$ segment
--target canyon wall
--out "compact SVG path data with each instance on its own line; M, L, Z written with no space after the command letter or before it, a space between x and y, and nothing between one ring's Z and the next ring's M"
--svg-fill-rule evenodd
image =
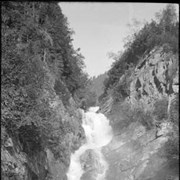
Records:
M109 169L106 176L107 180L138 180L142 180L179 179L178 158L168 158L166 152L167 154L166 146L170 147L169 139L172 137L168 134L174 133L174 125L171 120L171 116L177 115L176 121L176 127L178 130L178 110L177 106L173 112L174 104L178 102L179 85L179 81L178 77L179 73L178 60L179 62L178 56L169 51L167 52L161 47L156 47L149 53L143 56L136 67L132 70L130 75L127 80L129 83L129 96L120 102L114 102L113 97L110 92L101 108L101 112L105 113L110 120L110 123L114 131L114 136L111 142L103 150L104 154L109 165ZM125 78L124 74L119 80L120 84Z

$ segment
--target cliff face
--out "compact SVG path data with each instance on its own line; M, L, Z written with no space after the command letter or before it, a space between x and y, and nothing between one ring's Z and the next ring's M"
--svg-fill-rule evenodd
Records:
M39 103L47 103L47 109L42 112L47 110L51 111L52 115L48 120L53 127L51 127L53 132L53 137L49 138L47 143L46 136L40 138L41 142L46 142L46 146L42 143L38 144L36 149L34 140L38 137L34 133L34 129L36 129L36 125L31 124L22 127L25 132L19 132L14 136L9 135L6 131L6 129L3 129L3 136L0 137L3 142L1 148L1 160L2 180L16 180L14 179L23 180L43 180L47 179L60 180L66 180L66 174L70 161L70 157L71 153L79 147L84 139L84 133L83 129L81 125L81 110L77 108L77 106L75 102L71 96L66 101L62 101L62 98L59 94L58 90L55 85L60 80L56 79L44 62L42 65L46 76L43 86L42 91L42 96L38 100ZM56 141L52 138L59 138ZM64 90L64 95L67 95L65 91ZM64 85L65 89L67 87Z
M137 104L142 107L147 109L153 109L154 102L158 99L160 99L163 97L167 97L171 102L171 100L174 96L174 94L179 92L179 83L178 76L179 78L178 61L178 55L172 54L174 53L168 52L168 53L163 50L163 48L156 48L153 50L140 61L131 77L132 79L130 86L130 95L128 99L128 100L132 105L137 106Z
M165 151L165 145L168 141L170 137L169 134L173 132L173 126L171 122L165 120L173 114L171 111L176 94L179 92L178 85L179 84L178 77L179 70L178 69L178 57L170 52L166 52L161 48L155 48L155 49L142 58L140 62L131 73L128 80L130 82L129 91L129 95L124 101L117 103L114 102L111 93L107 98L106 102L101 106L101 112L105 113L110 120L110 123L113 128L114 136L112 140L103 150L104 154L109 165L109 169L107 173L107 180L121 180L119 179L126 180L148 180L152 179L154 180L167 179L169 178L174 180L178 178L179 174L178 165L179 160L175 158L170 160L167 157ZM162 116L161 121L159 116L152 116L148 115L153 113L156 108L154 103L161 100L166 98L168 106L167 111L167 116ZM139 109L144 112L148 112L150 114L139 114ZM119 81L120 83L126 76L122 76ZM156 122L160 123L156 126ZM157 112L160 114L163 112Z

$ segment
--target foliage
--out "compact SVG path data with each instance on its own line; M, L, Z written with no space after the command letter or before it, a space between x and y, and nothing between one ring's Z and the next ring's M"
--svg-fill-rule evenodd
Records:
M63 82L59 80L56 80L54 85L54 89L57 95L59 95L62 100L62 101L65 106L69 105L69 102L70 94L67 88Z
M125 102L115 102L113 105L111 115L111 119L115 119L114 120L112 123L112 125L113 131L118 133L119 132L124 128L128 127L131 123L135 122L139 122L148 130L152 129L154 126L154 120L151 112L146 112L142 109L138 108L133 109L129 103Z
M61 117L57 117L55 112L50 107L45 92L55 92L60 98L65 106L69 106L69 98L76 96L80 99L80 96L85 96L83 90L86 86L88 80L88 76L83 70L84 66L83 57L79 51L74 49L72 45L72 36L73 32L69 27L67 19L63 14L57 2L21 2L5 1L1 3L2 31L2 62L1 60L2 94L1 108L2 118L1 125L5 128L10 136L18 135L24 148L24 152L28 154L32 152L40 151L42 147L50 147L57 155L60 150L66 134L68 133L67 124L63 123ZM52 81L48 80L51 76ZM74 127L70 127L72 131Z
M117 83L112 91L113 100L116 101L121 101L125 99L125 98L129 96L130 92L130 88L129 90L131 79L132 67L132 66L128 68L130 69L125 70L123 77L122 75L121 77L118 83Z
M91 91L95 91L96 95L97 95L97 100L98 98L98 97L102 94L104 90L104 86L103 82L107 76L107 75L106 71L104 74L101 74L96 77L91 78L90 81L91 81L89 86L90 90Z
M98 103L99 101L102 105L105 98L107 95L105 92L101 94L98 98Z
M42 147L41 140L38 128L33 124L31 125L27 125L20 127L18 131L19 131L19 138L20 142L22 145L23 151L27 154L31 156L32 155L41 150Z
M176 94L175 98L173 99L170 105L169 119L177 128L179 125L179 94L180 93Z
M80 104L80 108L84 109L85 110L86 110L90 107L96 106L97 101L97 97L96 93L88 90L89 91L86 91L85 95L81 100Z
M179 94L176 94L175 98L172 101L170 105L169 118L170 122L173 123L173 128L172 132L169 136L169 138L167 142L165 144L165 153L166 157L170 160L174 159L178 159L179 161Z
M132 113L131 108L129 104L124 102L123 103L118 102L114 102L112 105L110 117L111 117L111 125L113 129L114 134L115 133L119 133L123 128L128 126L129 124L133 122L134 119L132 119L133 114Z
M114 87L112 97L113 95L113 100L116 101L122 101L129 95L128 91L128 87L126 83L125 85L126 82L122 82L124 83L119 83Z
M164 146L165 150L165 154L168 159L168 160L177 159L179 160L179 138L178 136L176 137L170 137L167 142L166 142Z
M177 16L175 8L173 4L169 4L165 9L156 16L156 20L152 20L151 22L147 23L145 23L143 27L138 31L134 32L134 33L124 46L125 50L121 53L117 55L112 54L114 55L111 57L115 60L112 64L111 68L108 72L108 77L104 82L105 89L104 91L104 95L107 94L108 89L113 89L116 85L121 77L129 67L135 67L138 63L141 57L146 53L150 52L154 47L159 46L165 46L169 48L163 48L174 53L178 53L179 49L178 47L179 31L178 32L179 25L179 21L177 20ZM122 93L124 92L123 90Z
M145 112L141 109L138 110L136 110L134 114L134 118L138 121L144 126L145 126L147 130L148 130L152 129L153 125L154 127L153 120L154 122L152 114L149 112Z
M159 121L160 122L164 120L168 120L169 117L169 119L173 124L174 129L173 130L174 136L171 137L169 143L174 143L178 140L175 138L179 136L179 104L178 93L172 102L170 108L170 112L169 116L167 111L168 105L168 101L165 97L160 100L157 100L154 105L154 109L153 112L147 111L146 113L143 109L139 108L136 108L132 109L130 105L130 104L120 101L114 101L114 105L112 107L112 112L111 118L113 119L117 119L117 121L114 121L113 125L112 125L115 130L115 131L119 131L123 128L126 127L133 122L139 121L137 122L139 122L149 130L154 127L155 123L155 121ZM171 147L177 149L177 144L175 144Z
M8 137L8 135L6 131L5 127L1 126L1 144L4 144Z
M123 57L122 55L119 61L114 61L112 65L112 68L108 71L107 75L108 73L108 78L104 80L105 93L109 88L113 88L114 86L122 75L124 74L126 69L127 69L127 65L125 61L125 55L126 55L124 52Z
M168 117L168 99L164 97L164 98L158 100L154 103L154 107L153 114L156 118L157 121L162 121L163 119L167 119Z
M92 106L96 106L97 96L95 92L91 92L91 91L87 93L86 100L86 104L87 108Z

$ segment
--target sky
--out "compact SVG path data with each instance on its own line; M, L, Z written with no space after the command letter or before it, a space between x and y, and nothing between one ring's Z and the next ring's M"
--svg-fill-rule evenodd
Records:
M86 66L85 70L89 75L90 77L99 75L109 70L114 59L108 58L108 53L112 52L116 53L123 50L124 41L127 36L131 34L133 30L127 25L133 23L133 19L136 19L141 22L140 27L142 26L143 22L148 21L155 18L155 13L163 9L167 4L163 3L127 3L117 2L113 3L109 2L100 3L96 2L60 2L59 4L62 10L63 14L67 17L69 23L69 27L76 33L72 36L74 40L73 45L75 49L81 48L80 49L81 54L85 57L84 61Z

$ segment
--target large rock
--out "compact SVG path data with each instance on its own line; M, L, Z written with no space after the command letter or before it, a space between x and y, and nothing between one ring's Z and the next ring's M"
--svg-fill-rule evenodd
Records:
M102 174L103 172L103 167L100 161L100 157L98 152L94 150L90 149L87 150L81 155L80 160L83 171L84 169L84 174L82 175L81 180L96 180L98 175L98 174Z
M171 98L174 94L179 92L179 82L178 78L179 74L178 63L178 56L174 54L171 52L164 52L162 47L160 48L156 48L153 50L143 58L141 59L139 64L136 66L135 70L132 74L131 78L132 80L130 84L130 95L128 99L128 100L131 104L135 106L139 105L141 107L146 108L144 109L149 110L153 109L153 105L154 103L157 99L161 99L163 97Z

